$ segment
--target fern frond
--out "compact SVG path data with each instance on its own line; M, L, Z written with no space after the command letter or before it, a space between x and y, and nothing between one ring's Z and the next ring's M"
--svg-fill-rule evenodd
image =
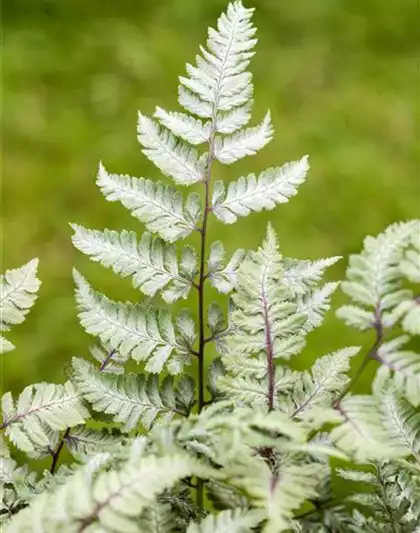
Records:
M201 205L199 196L194 193L190 194L184 204L182 194L173 187L167 185L142 178L136 178L124 175L109 174L101 164L98 171L97 184L108 201L119 201L131 211L133 215L145 224L148 230L161 236L165 241L172 242L187 236L197 229L201 212Z
M230 183L226 193L224 183L220 181L215 182L212 199L212 209L216 217L223 222L229 224L236 222L238 217L246 216L251 212L259 212L264 209L271 210L278 204L286 202L297 193L297 188L305 179L309 166L307 156L299 161L288 163L281 167L268 169L262 172L257 179L254 174L240 178L235 182Z
M81 424L90 416L80 401L80 396L74 387L69 381L62 385L58 385L42 383L26 387L20 395L16 404L10 392L3 395L2 404L3 422L0 426L0 430L4 430L5 434L16 447L26 452L33 452L38 448L49 447L51 431L58 431Z
M231 136L220 138L216 137L214 150L215 156L222 164L230 164L246 156L255 154L272 140L274 131L271 122L269 111L260 125L240 131Z
M420 466L420 414L402 397L391 390L387 390L382 396L379 403L382 417L382 422L387 432L388 439L392 440L394 446L401 447L403 453L407 452L413 455Z
M88 428L84 426L77 426L70 429L69 433L63 437L66 447L72 455L79 459L82 456L93 455L102 451L110 450L113 447L120 441L119 436L110 432L105 429L100 429Z
M300 260L292 258L283 258L284 279L288 286L293 292L296 295L303 295L318 284L324 274L326 269L334 264L341 259L341 256L333 256L335 257L324 258L313 261L307 260Z
M64 531L82 533L93 531L106 531L110 533L125 533L139 531L138 524L145 510L155 503L158 495L181 479L195 474L198 469L196 461L184 455L177 455L158 457L151 455L145 457L144 452L139 456L127 461L122 465L97 474L93 476L87 467L79 469L52 492L43 493L33 499L31 504L8 522L5 533L31 533L35 523L39 530L51 532Z
M380 460L400 457L405 455L400 448L395 446L390 442L382 422L378 406L376 400L370 396L348 396L341 400L336 409L341 415L343 420L342 424L334 428L330 434L331 440L336 446L352 456L356 461L363 462L371 460Z
M420 298L418 297L410 301L406 302L406 310L405 315L401 323L403 330L411 335L420 335Z
M277 472L273 473L265 462L256 458L249 460L242 457L237 460L239 464L232 469L232 483L244 490L255 506L263 511L266 517L266 525L262 528L263 533L279 533L289 530L294 510L298 509L307 499L317 497L317 486L320 482L323 466L315 463L299 465L291 463L278 466Z
M238 509L226 510L221 512L216 515L210 514L199 524L192 524L187 528L187 533L251 533L258 524L262 521L264 514L256 510Z
M248 123L251 117L252 107L253 103L251 99L246 105L237 107L230 111L225 113L219 113L217 117L216 126L216 131L220 133L227 134L231 134L238 130L244 126Z
M236 349L249 354L263 352L270 348L273 358L284 357L288 352L282 352L279 348L284 348L283 339L302 333L302 327L308 318L303 313L299 313L297 305L291 300L292 296L288 288L284 283L281 256L279 252L274 231L269 225L266 239L259 250L248 255L238 272L236 293L232 296L233 308L231 319L232 325L232 342Z
M337 311L337 316L350 325L360 324L361 329L366 329L369 325L370 316L366 314L365 307L381 311L393 308L407 298L407 291L400 291L401 274L399 265L404 249L408 244L415 227L415 221L393 224L376 237L366 237L363 250L360 254L351 256L346 275L348 280L341 284L343 291L348 294L363 312L354 311L354 307L346 307Z
M305 330L308 332L320 326L324 320L324 316L330 308L330 298L339 285L339 283L333 282L329 282L322 287L297 298L297 309L299 313L306 315L307 320L304 326Z
M138 531L142 533L172 533L174 530L174 523L176 518L169 505L158 503L150 506L145 510L140 519L138 525Z
M189 77L180 77L179 102L184 108L196 115L203 117L212 117L222 111L228 111L245 105L250 99L252 95L251 75L245 71L253 54L251 50L256 45L256 39L252 38L256 31L250 22L253 10L244 8L240 0L229 4L226 14L222 14L218 21L217 30L210 28L207 43L208 51L201 47L202 56L197 56L197 66L187 65L187 72Z
M136 361L147 361L146 372L158 373L162 371L164 365L168 364L168 369L173 373L179 373L184 363L189 361L190 349L178 341L169 312L162 309L147 308L143 306L127 303L113 302L103 295L94 291L79 273L75 271L74 276L77 287L76 296L80 311L79 316L82 325L88 333L98 336L103 343L118 351L123 356L131 355ZM173 360L173 366L168 361L172 354L182 356Z
M198 155L196 150L179 140L167 130L159 126L159 124L143 115L139 111L138 124L138 139L140 143L144 148L142 151L164 174L173 178L176 183L183 185L190 185L203 179L203 175L205 164L205 158L198 159Z
M416 225L413 230L410 243L411 247L406 251L401 261L399 266L400 270L405 277L410 281L414 283L420 283L420 221L416 221Z
M22 323L37 297L37 293L41 283L37 277L38 259L33 259L22 267L12 270L8 270L0 276L0 331L8 331L13 325ZM4 353L14 349L13 344L2 336L0 336L0 353Z
M211 245L208 263L208 276L213 287L223 294L231 292L235 285L237 272L239 267L246 255L244 250L240 249L235 252L228 264L224 267L224 259L225 253L223 245L220 241L216 241Z
M172 132L175 136L180 137L191 144L196 145L204 143L208 141L210 134L211 121L207 121L204 123L200 120L183 113L173 112L168 112L157 106L153 116L165 127Z
M157 375L146 375L129 373L120 376L109 374L98 373L90 363L78 358L73 358L74 380L79 391L95 411L113 415L114 422L123 424L123 431L128 432L138 427L141 422L145 428L149 429L157 418L167 422L176 414L187 414L182 409L178 408L176 394L172 377L168 377L160 384Z
M322 357L317 359L309 372L300 373L300 379L296 380L292 395L294 405L293 407L292 416L301 417L307 411L316 406L326 406L330 405L335 396L339 391L343 390L349 379L346 374L350 368L350 359L360 351L360 347L348 347Z
M173 302L178 297L186 297L190 289L197 269L195 253L190 247L185 247L181 265L193 258L188 272L183 269L179 270L175 246L155 237L148 233L144 233L138 244L136 232L124 230L120 233L110 230L99 231L87 229L74 223L72 226L75 231L72 240L75 247L87 255L93 260L99 262L106 267L111 267L115 273L123 277L132 276L133 286L149 296L154 296L156 292L165 288L168 284L172 283L168 290L163 292L164 299L169 303ZM185 273L189 277L184 277Z
M385 387L391 381L396 390L402 394L415 406L420 405L420 355L414 352L406 350L399 350L397 346L393 349L395 345L392 342L384 345L377 351L376 358L382 365L378 370L374 382L373 387L375 391L379 391Z

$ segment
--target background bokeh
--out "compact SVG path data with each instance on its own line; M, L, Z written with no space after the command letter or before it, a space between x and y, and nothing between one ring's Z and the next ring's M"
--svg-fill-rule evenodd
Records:
M212 25L227 3L223 0L7 0L3 1L3 101L2 270L16 267L38 255L42 285L39 300L25 324L14 328L9 337L18 347L2 359L4 388L16 391L35 381L64 379L72 355L87 355L91 341L78 324L73 297L72 266L80 268L95 287L118 299L139 298L128 282L120 279L72 249L69 220L94 228L144 229L121 205L106 202L94 185L98 161L102 159L110 171L158 178L158 173L140 152L135 133L137 108L150 115L156 105L176 110L177 76L183 73L185 61L193 61L199 45L205 41L207 26ZM360 249L364 234L375 234L394 221L419 215L419 166L416 103L418 99L418 7L414 0L247 0L247 6L256 5L255 20L260 41L251 67L255 84L255 122L261 119L266 108L270 108L276 130L276 139L257 156L218 171L219 176L227 180L310 153L312 170L299 195L273 212L250 216L233 226L211 225L211 238L221 238L230 252L239 247L254 248L261 242L268 219L274 223L284 254L301 258L334 255L345 256ZM322 329L310 335L308 347L298 363L347 344L370 343L369 336L358 335L337 321L331 311ZM330 271L330 279L339 279L344 274L345 259ZM339 294L334 297L335 306L343 299Z

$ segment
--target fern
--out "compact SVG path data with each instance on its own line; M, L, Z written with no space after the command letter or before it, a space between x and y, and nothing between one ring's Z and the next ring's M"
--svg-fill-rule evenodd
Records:
M191 349L186 343L182 344L182 339L177 339L172 320L168 312L151 308L114 302L102 295L94 292L80 274L75 271L75 279L78 286L77 299L81 310L80 317L81 321L88 333L98 335L103 343L107 343L113 349L117 350L124 356L130 355L137 361L148 360L146 370L155 373L159 373L172 354L177 354L181 357L174 358L169 368L173 373L177 373L181 370L184 363L189 361ZM179 320L178 325L180 330L184 330L189 327Z
M41 283L36 275L38 264L38 259L33 259L25 265L17 269L7 271L0 276L0 331L8 331L13 325L22 323L37 297L37 293ZM9 341L0 335L0 353L8 352L14 349L14 345Z
M223 533L227 532L234 533L249 533L258 525L261 520L261 513L253 511L238 509L233 511L223 511L216 515L210 515L199 524L193 524L187 529L187 533Z
M16 404L13 399L11 393L4 394L2 398L2 404L3 422L0 427L8 438L20 449L27 452L35 451L37 447L49 446L49 432L58 431L83 423L88 414L81 402L77 392L72 383L68 382L64 385L56 385L43 383L26 387L19 397Z
M236 182L230 184L227 191L221 181L215 182L212 200L212 210L218 219L229 224L236 222L239 216L246 216L252 212L259 212L264 209L271 210L278 204L287 202L289 198L297 193L297 188L304 180L309 167L306 157L299 161L287 164L282 167L266 170L257 178L252 174L247 177L242 177Z
M313 330L321 327L339 283L322 279L340 256L308 260L284 256L270 223L263 244L256 251L239 249L227 257L221 240L209 241L209 225L216 219L228 225L253 212L269 210L295 196L309 169L308 157L234 179L226 185L217 177L218 164L229 165L262 149L273 139L274 129L269 111L258 125L252 124L252 74L247 70L256 42L252 11L236 0L209 30L207 43L179 79L178 100L184 111L169 111L157 106L152 117L138 114L138 138L143 152L164 176L164 181L109 173L100 162L96 183L107 200L120 202L146 227L144 232L89 229L73 223L73 245L95 262L132 281L135 303L114 301L94 290L78 271L74 272L79 319L85 330L99 341L91 350L95 364L75 357L65 385L36 384L25 388L16 401L9 392L2 399L4 436L22 453L51 462L39 476L20 464L1 438L1 529L7 533L43 532L48 533L277 533L286 532L315 533L420 533L420 359L409 342L420 333L420 307L415 285L419 280L419 220L393 224L377 237L366 237L361 253L352 255L342 290L352 300L336 313L350 326L375 333L371 348L330 346L308 369L305 350ZM23 321L39 289L35 260L1 278L1 332ZM355 394L357 382L369 364L377 366L371 394ZM183 299L189 306L175 314L168 305ZM209 285L219 293L217 304L209 298ZM179 192L176 186L195 186L192 193ZM337 490L337 475L347 480ZM2 338L2 350L12 347ZM214 347L218 355L210 357L209 348Z
M159 182L155 182L141 178L134 178L107 173L104 167L100 164L97 182L99 187L107 199L111 201L119 201L131 211L133 215L146 224L149 231L157 233L165 240L171 242L187 236L197 229L197 225L201 212L200 198L195 194L190 194L184 203L181 193L172 187Z
M357 310L350 306L344 306L337 311L337 315L349 324L364 329L371 327L375 322L375 313L369 309L382 311L391 309L406 299L411 294L406 291L401 291L401 273L399 266L404 250L410 241L411 237L417 226L414 221L394 224L376 238L369 237L365 239L363 252L359 255L350 256L350 265L347 271L348 281L343 282L341 286L357 305Z
M95 410L103 413L114 415L115 422L122 423L125 431L129 431L138 427L141 422L148 430L157 417L169 419L175 415L186 415L192 407L191 403L194 399L194 389L189 380L180 383L179 389L175 390L172 377L166 377L160 388L157 376L151 375L146 379L144 375L126 374L119 376L108 374L101 374L94 371L92 365L81 359L75 358L72 363L75 371L74 378L78 389L86 400L90 403ZM189 399L185 401L187 395L183 390L189 386Z
M73 224L75 231L73 242L76 247L96 261L100 262L107 267L112 267L115 273L124 276L132 276L134 288L141 288L143 293L149 296L154 296L158 290L162 290L163 297L169 304L181 297L186 298L197 273L195 250L185 246L179 268L175 247L145 232L139 244L135 233L124 231L120 234L114 231L105 230L104 232L89 230Z

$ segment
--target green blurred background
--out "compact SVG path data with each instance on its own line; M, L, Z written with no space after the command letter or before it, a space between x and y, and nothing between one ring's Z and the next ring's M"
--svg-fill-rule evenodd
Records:
M138 298L127 280L121 280L72 249L69 220L93 228L144 229L121 205L106 202L94 184L98 161L102 159L110 171L157 178L158 173L140 152L135 133L137 108L150 115L156 105L176 110L177 75L183 74L185 61L193 61L200 42L204 44L207 27L213 24L227 2L219 0L3 0L3 185L2 270L19 266L34 256L40 257L40 276L43 282L39 299L27 321L7 335L18 347L2 359L4 388L17 391L36 380L64 380L71 355L87 355L91 341L78 324L73 297L72 266L77 266L96 288L117 299ZM357 252L366 233L375 234L394 221L419 215L419 165L416 105L418 98L418 6L415 0L247 0L247 6L257 6L255 21L260 42L251 67L256 88L254 124L270 107L276 131L275 140L258 155L224 169L217 167L218 176L227 180L310 154L312 169L298 196L274 211L249 217L232 226L211 223L211 239L221 238L230 252L239 247L255 248L260 242L270 219L278 233L283 253L305 259ZM371 343L369 336L358 335L337 321L331 311L323 328L311 334L309 344L298 364L346 344ZM343 277L345 260L331 270L330 279ZM343 298L336 294L333 304L338 305ZM367 387L368 371L360 388Z

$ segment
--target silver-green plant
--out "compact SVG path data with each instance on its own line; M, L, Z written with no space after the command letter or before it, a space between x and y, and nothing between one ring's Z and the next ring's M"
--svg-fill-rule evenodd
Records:
M148 229L139 240L134 231L92 230L73 224L73 243L78 249L123 277L129 277L146 298L138 304L115 302L96 291L75 271L80 324L100 341L92 351L95 362L74 358L72 374L65 385L38 384L26 388L15 402L9 392L3 396L3 433L15 447L35 458L50 456L50 468L39 479L15 462L3 440L1 453L3 493L0 513L5 533L200 533L360 532L406 533L420 530L420 356L405 346L420 330L420 304L413 287L420 282L420 221L394 224L377 237L367 237L362 253L352 256L342 289L354 302L339 309L337 315L352 327L375 332L375 342L365 355L360 347L331 347L332 352L317 359L311 368L297 372L289 362L300 355L310 332L321 325L337 283L321 283L325 270L341 258L337 256L312 261L283 257L271 225L258 251L236 251L227 263L222 242L208 243L208 225L212 217L231 225L239 218L288 201L304 181L309 167L307 158L233 180L227 187L215 175L214 161L228 165L263 148L274 136L269 113L258 126L246 127L251 118L253 88L247 68L256 42L251 10L235 0L209 32L207 43L180 81L179 102L186 112L168 112L158 107L152 119L139 113L138 136L145 155L178 186L196 185L201 192L184 193L166 182L113 174L100 165L96 183L109 201L120 201ZM353 386L369 363L378 367L371 394L355 395ZM196 295L196 313L187 308L174 318L169 305L191 295ZM228 312L207 299L209 285L226 296ZM195 234L199 237L198 250L186 243L179 249L175 243ZM125 372L124 364L131 358L141 366L141 372ZM29 306L28 295L16 305L19 318ZM61 467L65 448L75 459ZM334 481L340 476L349 482L338 491ZM362 491L353 488L352 481L367 485ZM214 345L219 355L212 358L208 346ZM351 362L360 368L349 378ZM3 323L17 323L9 313ZM33 282L26 291L32 294L36 288Z

